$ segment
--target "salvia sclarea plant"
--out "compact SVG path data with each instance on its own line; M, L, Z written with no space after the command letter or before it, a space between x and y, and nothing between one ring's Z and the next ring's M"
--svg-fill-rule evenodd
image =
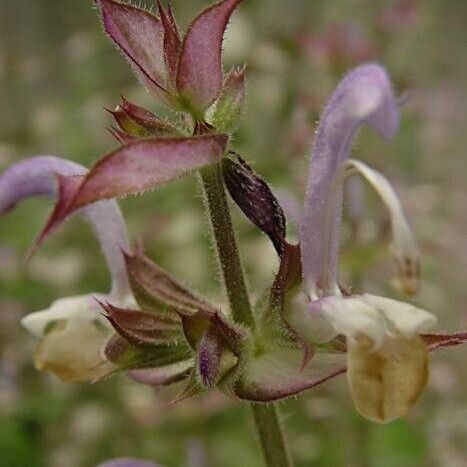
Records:
M221 61L222 41L230 16L242 0L224 0L206 9L193 20L182 38L171 8L157 2L157 14L135 6L111 0L96 0L105 30L132 67L142 84L177 117L169 121L123 98L112 113L116 124L110 130L121 145L89 169L55 156L35 156L12 165L0 176L0 212L4 214L24 198L39 195L55 196L56 206L36 241L33 249L68 216L78 211L88 219L97 236L113 280L110 292L58 299L48 309L25 316L21 324L40 340L34 358L38 370L50 370L64 381L95 381L121 370L138 382L158 387L184 381L177 402L215 387L235 398L251 402L266 465L291 465L273 401L297 394L346 373L350 393L357 410L369 420L385 423L406 415L419 398L428 378L428 353L442 347L455 346L467 341L467 333L433 334L437 319L433 314L407 303L362 292L352 293L339 282L338 271L341 222L345 180L358 174L374 188L389 211L393 236L392 248L399 287L409 295L417 290L420 254L399 200L387 178L361 161L349 159L353 139L359 127L367 123L384 138L391 138L398 128L398 106L386 70L377 63L364 64L350 71L339 84L326 106L314 138L304 205L293 216L298 224L299 245L287 242L285 213L268 185L232 147L231 140L241 116L245 98L245 68L234 67L224 74ZM115 199L148 190L194 172L198 174L230 309L222 308L193 292L147 257L140 248L130 248L123 218ZM230 216L225 188L246 217L269 237L277 252L280 266L274 279L252 306L246 287ZM113 461L105 465L144 466L151 464L130 459Z

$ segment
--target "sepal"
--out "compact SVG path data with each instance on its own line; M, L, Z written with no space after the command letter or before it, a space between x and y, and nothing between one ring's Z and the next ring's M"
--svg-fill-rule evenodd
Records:
M183 342L178 342L172 345L153 345L149 346L143 345L135 345L129 342L118 334L114 334L110 339L105 348L104 353L106 359L114 364L121 370L130 370L156 368L183 361L190 358L191 353L187 344Z
M184 339L179 320L172 319L168 317L161 317L139 311L126 309L117 307L108 303L100 303L102 307L106 312L105 316L118 334L133 345L140 346L175 345Z
M234 392L239 398L251 401L270 402L292 396L342 374L346 372L345 363L345 356L339 354L317 353L307 366L302 369L302 355L301 350L277 347L266 350L259 354L249 356L244 363L239 375L236 379L231 382Z
M214 307L181 284L138 249L133 252L125 254L126 265L131 287L136 300L142 310L159 315L166 315L173 318L178 317L178 314L186 315L190 315L200 310L215 311Z
M220 132L231 134L237 130L240 118L243 110L245 99L245 67L241 68L233 67L227 74L224 79L222 90L219 96L215 102L207 112L207 121Z
M114 117L116 123L119 129L127 134L137 137L162 136L180 136L180 131L173 125L167 121L160 118L148 110L129 101L122 97L121 102L114 110L108 110L110 114Z

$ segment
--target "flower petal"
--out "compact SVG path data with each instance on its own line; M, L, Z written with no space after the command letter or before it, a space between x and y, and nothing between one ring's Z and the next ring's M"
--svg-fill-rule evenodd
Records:
M397 108L389 79L384 69L376 64L368 64L356 68L343 79L332 96L325 110L317 131L312 151L309 175L300 232L304 278L307 292L311 295L338 293L337 280L337 262L342 205L343 164L349 155L352 140L358 127L364 123L369 123L384 137L391 137L397 128L398 120Z
M183 41L177 76L177 89L182 99L197 113L202 113L218 96L222 88L223 76L221 57L223 36L230 17L232 13L242 0L224 0L202 11L190 25Z
M350 345L348 349L348 363L347 374L351 395L357 410L367 419L381 423L387 423L407 414L418 399L427 382L428 374L428 348L421 338L418 336L411 340L405 339L394 339L378 351L374 351L372 340L364 337L357 338L356 342Z
M351 341L355 341L361 335L368 337L372 341L375 348L380 348L384 343L387 337L387 332L386 325L383 314L373 306L367 303L359 296L345 298L339 297L328 297L318 300L309 303L311 313L320 313L331 323L337 333L344 335Z
M395 329L398 334L402 334L405 338L410 339L421 333L425 333L435 327L437 323L436 317L427 311L407 303L383 297L367 294L361 296L366 303L381 312L387 322L388 333L393 333Z
M112 364L103 358L102 351L106 341L110 337L111 331L97 321L88 320L63 319L56 322L39 343L34 355L34 360L36 367L39 371L51 371L63 381L69 382L84 381L90 381L104 376L114 369Z
M392 242L392 251L395 259L398 275L398 283L401 289L410 296L418 290L418 283L420 264L420 257L418 248L414 237L406 217L404 213L399 199L394 189L386 178L379 172L360 161L352 159L348 161L348 167L354 170L367 180L380 196L389 211L392 233L393 237Z
M55 173L68 176L85 173L87 169L79 164L54 156L36 156L24 160L10 166L0 177L0 215L5 213L25 198L33 196L53 196L57 191L56 186ZM118 204L114 200L99 202L88 206L83 209L83 214L90 223L99 241L110 272L112 277L112 294L122 297L128 293L129 289L125 265L121 251L128 248L128 241L125 223Z
M165 87L167 75L164 59L164 33L161 21L152 13L129 4L120 3L113 0L95 0L99 7L104 28L109 37L114 41L127 59L142 83L159 96L166 95Z
M108 328L111 329L101 315L101 309L96 300L96 297L103 301L110 298L104 295L94 294L96 295L85 295L62 298L55 300L48 309L28 314L21 321L22 326L33 335L40 338L44 337L49 326L57 321L63 320L86 321L99 321Z

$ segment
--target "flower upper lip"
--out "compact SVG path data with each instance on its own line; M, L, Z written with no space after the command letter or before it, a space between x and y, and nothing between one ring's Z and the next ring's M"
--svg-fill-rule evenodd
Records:
M352 138L360 125L367 123L374 127L383 137L392 137L398 125L397 107L388 77L384 69L379 64L367 64L356 68L343 79L328 103L317 131L311 157L310 168L300 229L300 240L304 281L306 290L310 296L319 296L337 292L337 265L342 206L343 163L349 157Z

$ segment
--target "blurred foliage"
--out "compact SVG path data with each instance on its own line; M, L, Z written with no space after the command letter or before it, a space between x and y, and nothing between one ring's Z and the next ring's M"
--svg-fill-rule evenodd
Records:
M322 0L246 0L235 16L225 43L226 65L248 63L248 105L234 146L275 187L301 197L313 130L326 99L345 70L362 61L375 59L387 65L399 95L407 91L412 98L403 109L402 127L395 140L386 146L366 129L362 131L354 153L386 172L396 183L420 241L423 255L423 287L416 301L437 313L443 328L452 330L467 324L466 304L467 234L465 173L467 61L465 52L467 5L463 0L354 0L333 2ZM261 466L261 462L246 406L215 393L170 406L171 390L154 391L119 376L95 385L64 385L48 375L35 373L31 360L34 344L17 323L25 313L45 307L56 297L106 290L109 279L90 230L79 218L72 219L49 240L26 269L20 261L51 206L47 200L30 200L0 221L0 465L7 467L91 467L109 457L126 455L150 458L168 466ZM114 106L122 94L144 106L155 108L150 96L138 86L123 60L104 36L91 0L0 0L0 168L31 154L57 154L88 165L116 145L105 130L111 119L102 108ZM354 414L343 378L280 405L297 466L397 467L459 467L467 464L467 377L462 350L441 352L434 357L429 389L409 418L384 427L372 425ZM143 197L124 200L122 204L133 239L142 241L151 257L189 284L222 303L223 299L217 280L196 181L188 178ZM368 210L357 236L348 223L343 242L343 279L358 289L387 293L392 272L387 249L387 218L369 192L364 201ZM273 277L277 264L272 246L234 210L245 264L252 290L260 291ZM182 25L207 1L174 0L174 6Z

